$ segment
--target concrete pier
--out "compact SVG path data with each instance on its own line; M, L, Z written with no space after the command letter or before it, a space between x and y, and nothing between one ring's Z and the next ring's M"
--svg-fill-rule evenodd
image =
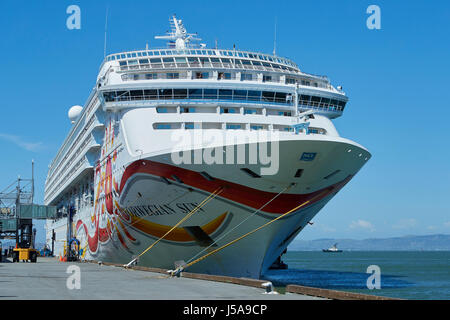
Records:
M8 262L0 263L0 299L19 299L70 300L74 299L93 300L109 299L138 300L146 299L157 300L212 300L216 299L243 300L316 300L322 298L290 292L283 294L264 294L265 289L259 286L262 281L252 279L206 276L202 279L202 275L186 274L179 278L169 278L165 273L148 271L145 267L140 270L134 269L125 269L121 267L111 265L82 262L60 262L53 258L39 257L37 263L12 263ZM77 286L77 274L79 270L79 290Z

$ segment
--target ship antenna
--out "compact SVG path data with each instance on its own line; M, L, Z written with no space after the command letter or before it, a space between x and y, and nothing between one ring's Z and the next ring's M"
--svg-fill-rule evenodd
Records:
M155 36L154 39L169 40L168 46L179 50L184 49L190 47L192 47L191 42L194 41L199 41L202 39L197 38L197 34L188 33L181 19L177 19L174 14L170 19L171 30L167 34L163 36ZM201 46L204 47L204 45Z
M106 57L106 53L107 39L107 31L108 17L108 13L109 7L106 8L105 26L104 43L104 57Z
M275 17L274 33L274 44L273 55L276 56L276 44L277 28L277 17Z

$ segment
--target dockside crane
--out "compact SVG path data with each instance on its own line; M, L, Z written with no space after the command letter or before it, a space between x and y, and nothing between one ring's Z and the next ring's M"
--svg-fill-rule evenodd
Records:
M33 227L33 219L49 219L56 216L56 207L39 205L34 204L34 161L32 161L32 179L24 179L20 177L11 184L0 193L0 239L15 239L15 247L12 253L13 262L25 261L36 262L37 260L38 252L35 248L35 241L36 231Z

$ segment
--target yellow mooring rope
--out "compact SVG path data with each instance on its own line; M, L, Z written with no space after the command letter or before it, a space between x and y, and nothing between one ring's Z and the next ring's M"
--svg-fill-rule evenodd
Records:
M182 271L187 268L195 264L216 253L233 244L254 233L261 229L282 218L311 202L322 195L329 190L325 190L309 200L304 202L296 207L283 214L259 227L222 246L187 264L179 268L172 273L172 275L178 275Z
M147 252L163 239L170 233L190 217L195 213L208 202L213 199L218 195L224 190L222 187L220 187L213 192L198 205L192 210L175 225L161 237L158 239L140 254L135 258L127 264L126 263L125 267L128 267L132 265L136 260Z
M243 220L231 229L225 233L216 240L213 241L210 245L199 252L194 256L187 261L188 264L190 262L206 251L214 245L224 238L230 233L239 227L244 223L253 217L265 207L278 197L283 193L291 188L294 184L291 184L277 194L262 206L258 209L256 210L250 215Z

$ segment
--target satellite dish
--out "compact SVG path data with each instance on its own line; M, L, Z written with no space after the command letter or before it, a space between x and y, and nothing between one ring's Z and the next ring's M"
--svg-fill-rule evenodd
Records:
M78 105L74 105L76 106L71 107L68 112L68 116L72 124L74 124L80 115L83 109L84 108Z

